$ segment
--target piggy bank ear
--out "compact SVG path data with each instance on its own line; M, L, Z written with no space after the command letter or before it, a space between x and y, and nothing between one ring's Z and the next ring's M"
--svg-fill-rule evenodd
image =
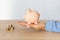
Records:
M27 12L32 12L32 10L30 9L28 9Z

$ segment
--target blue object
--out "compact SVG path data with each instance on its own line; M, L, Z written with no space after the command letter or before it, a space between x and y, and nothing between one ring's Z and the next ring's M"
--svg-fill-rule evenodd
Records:
M56 21L47 21L46 24L45 30L47 31L56 32L60 32L60 22Z

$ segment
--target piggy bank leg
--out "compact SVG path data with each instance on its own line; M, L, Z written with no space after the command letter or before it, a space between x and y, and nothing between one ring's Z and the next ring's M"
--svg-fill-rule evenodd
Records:
M28 26L32 23L28 22L27 28L30 28L30 26Z
M36 24L38 24L38 22L33 23Z

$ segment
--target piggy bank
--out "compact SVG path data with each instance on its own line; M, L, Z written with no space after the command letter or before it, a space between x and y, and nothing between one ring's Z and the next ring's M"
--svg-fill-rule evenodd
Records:
M37 24L39 20L40 14L35 10L28 9L24 16L25 21L29 24L28 25L32 23ZM30 27L28 26L27 26L28 28Z

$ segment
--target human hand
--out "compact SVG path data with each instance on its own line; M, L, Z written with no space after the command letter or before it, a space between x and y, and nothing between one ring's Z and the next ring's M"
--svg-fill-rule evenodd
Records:
M32 28L36 30L45 30L45 24L41 22L37 23L39 24L29 24L30 28ZM17 23L20 25L22 25L26 27L27 27L28 23L24 21L18 21Z

